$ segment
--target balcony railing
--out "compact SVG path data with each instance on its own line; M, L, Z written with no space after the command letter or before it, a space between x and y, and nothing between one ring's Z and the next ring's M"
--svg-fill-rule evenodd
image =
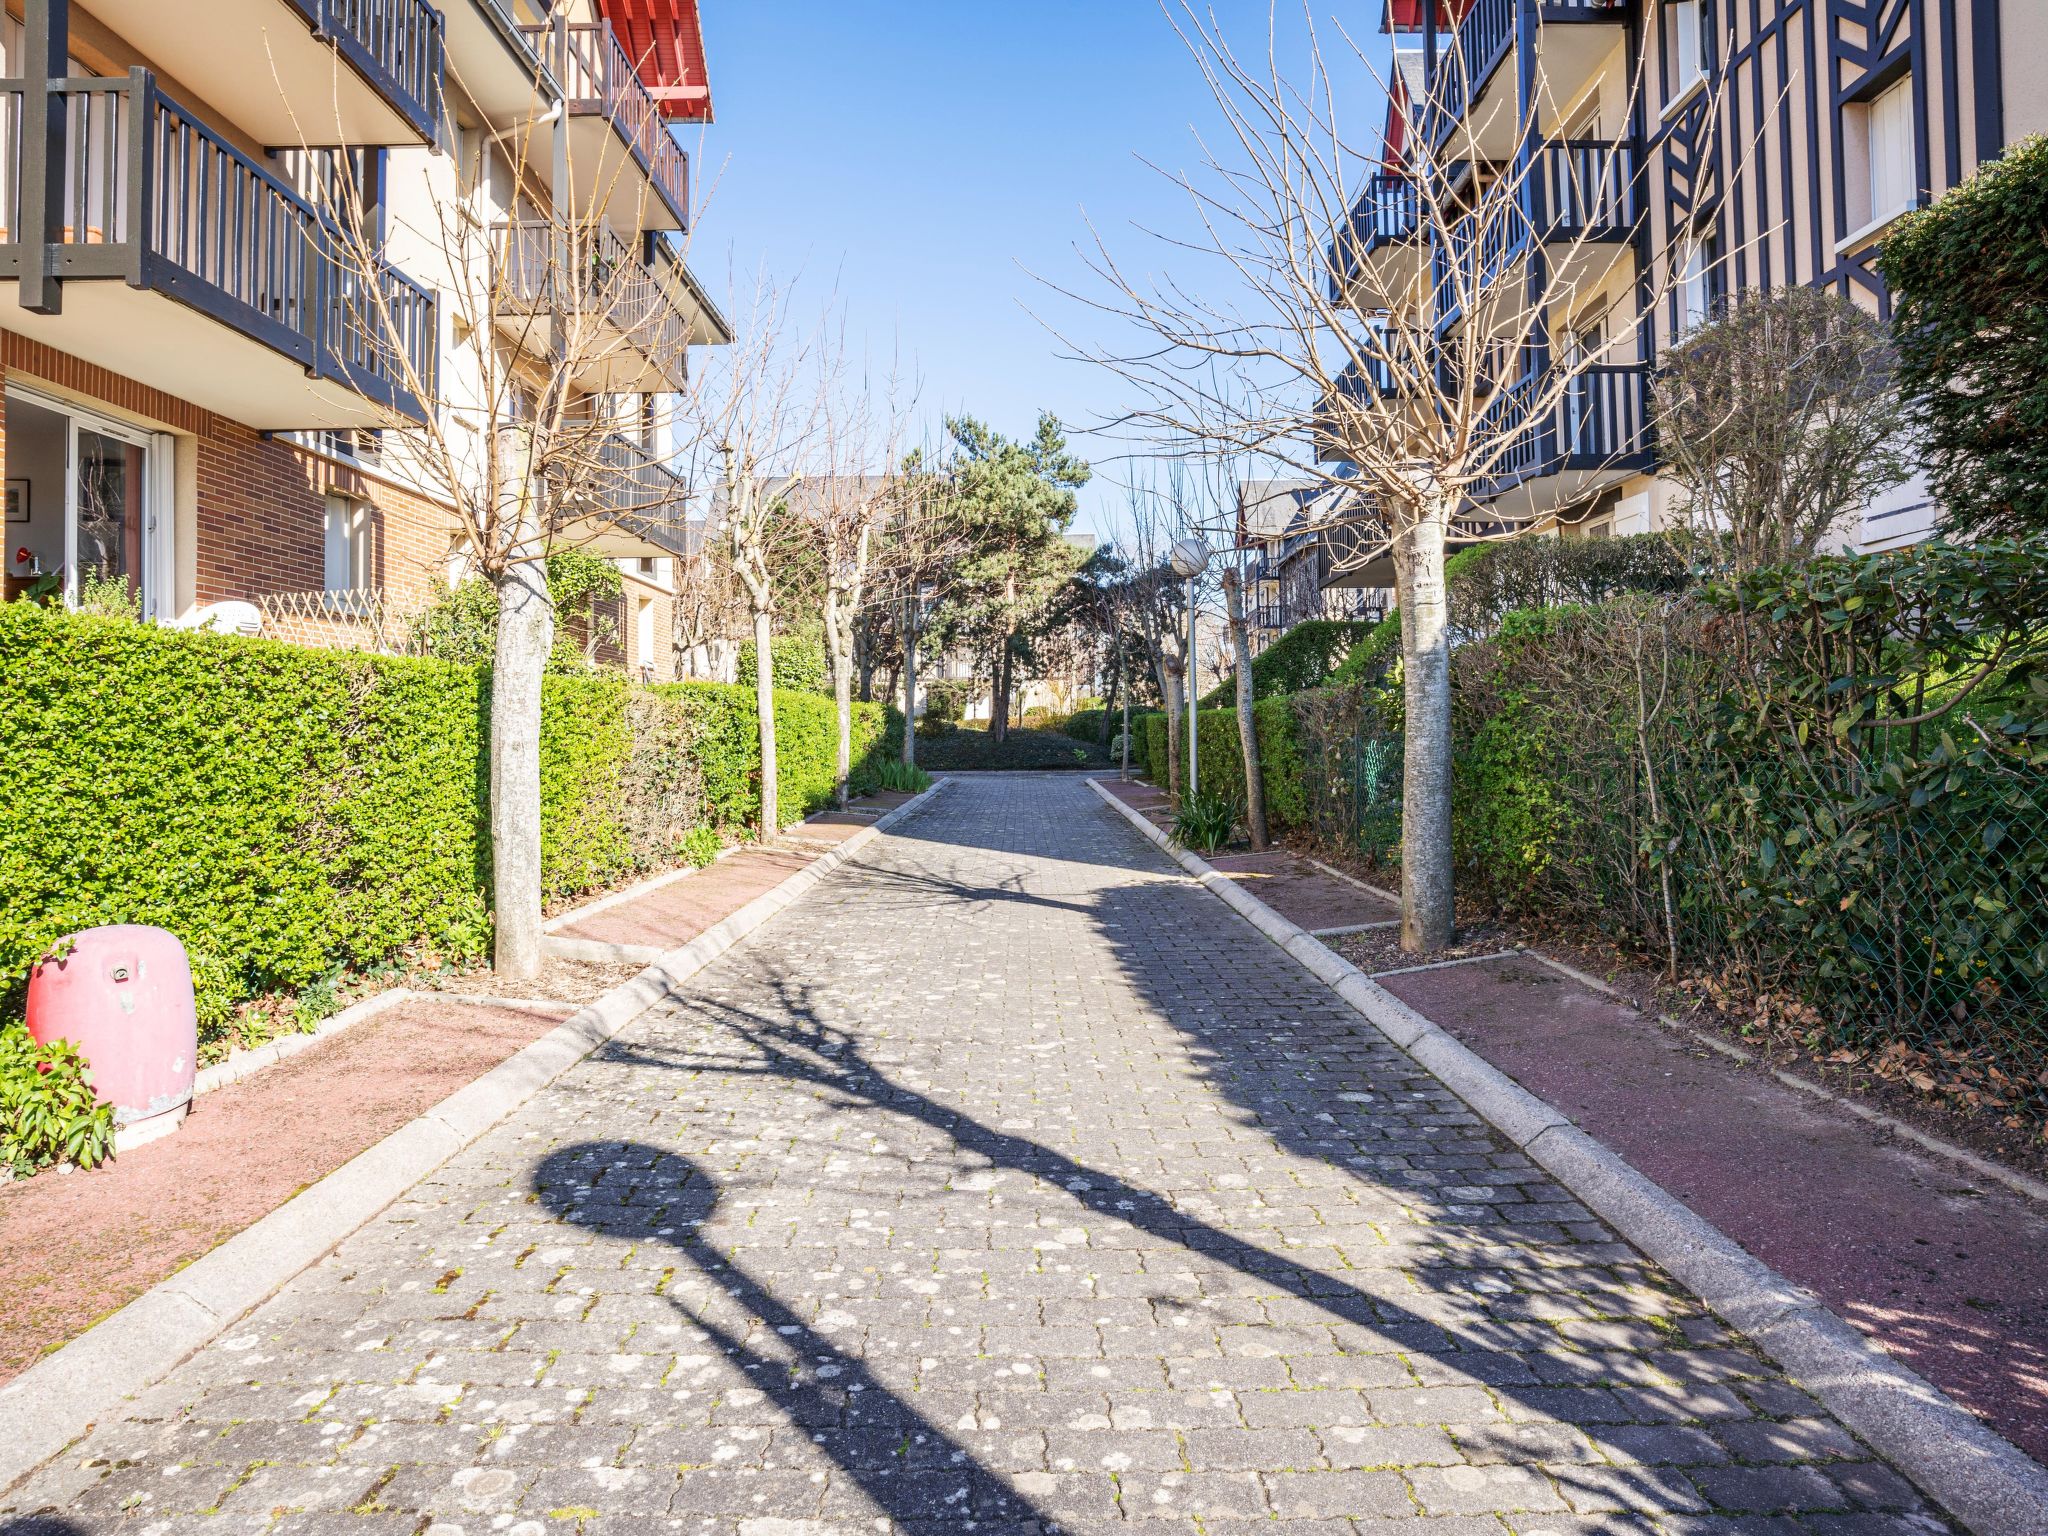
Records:
M1329 256L1333 297L1340 297L1343 289L1356 277L1365 258L1382 247L1414 238L1418 231L1418 195L1412 180L1397 174L1377 171L1369 178Z
M686 520L688 485L680 475L622 434L606 433L593 440L588 456L594 467L590 496L592 515L677 555L689 556Z
M1436 65L1432 104L1427 117L1431 142L1440 142L1453 124L1462 119L1482 94L1514 42L1523 0L1474 0L1447 38L1440 35L1440 54ZM1537 0L1531 9L1539 25L1593 21L1614 22L1626 16L1628 0Z
M1638 158L1632 140L1559 140L1538 147L1526 182L1531 221L1547 240L1586 238L1594 240L1621 239L1632 234L1639 220Z
M1520 203L1509 204L1496 200L1453 221L1433 254L1435 309L1439 329L1457 319L1469 301L1485 299L1530 245L1531 221Z
M59 87L67 142L59 240L52 250L51 271L62 280L117 279L167 295L396 410L419 413L388 339L394 328L417 377L431 384L438 348L433 295L385 264L370 287L341 260L336 236L304 198L157 88L151 72L136 68L126 77L66 79ZM0 84L0 275L20 272L25 154L22 83ZM371 298L381 294L395 326L385 327Z
M658 105L609 22L574 23L558 22L520 28L560 85L568 113L603 116L630 149L639 165L681 226L688 227L688 157L670 132Z
M574 268L566 284L557 280L556 226L544 221L518 221L494 226L492 245L505 265L500 293L519 306L559 304L577 313L586 305L602 305L606 320L678 387L691 326L656 273L610 230L600 228L577 239L569 258Z
M426 139L436 139L442 114L445 65L442 14L424 0L288 0L320 37L329 40Z
M1545 392L1543 375L1526 373L1497 397L1482 420L1481 433L1511 435L1507 450L1495 464L1487 484L1475 493L1483 500L1532 478L1568 471L1639 470L1650 468L1653 460L1649 422L1647 369L1639 363L1589 365L1576 370L1550 405L1537 410L1537 397Z

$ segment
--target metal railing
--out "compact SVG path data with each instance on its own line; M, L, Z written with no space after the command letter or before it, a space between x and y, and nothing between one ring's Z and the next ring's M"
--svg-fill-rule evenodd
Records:
M681 225L687 226L689 215L688 156L670 132L658 105L609 22L571 23L560 21L519 28L559 82L569 113L602 115L631 150L649 180Z
M289 0L313 25L316 35L333 41L367 79L371 79L425 137L435 137L442 114L445 61L442 14L424 0Z
M1376 172L1371 175L1329 252L1333 297L1340 296L1343 288L1358 275L1363 260L1380 247L1414 238L1418 231L1418 196L1414 183L1397 173Z
M611 230L600 227L574 238L567 284L558 281L555 242L559 227L547 221L509 221L493 226L492 247L504 265L502 283L493 287L519 304L543 305L558 302L576 314L600 307L606 319L646 358L665 371L678 368L688 346L689 323L661 278Z
M590 514L678 555L689 555L686 519L688 488L686 480L640 445L619 433L602 433L591 440L587 457L593 469L587 494Z
M137 68L124 77L66 79L58 85L68 146L52 271L63 279L121 279L180 300L313 369L401 409L409 408L390 335L423 380L432 380L438 352L434 297L381 260L376 277L396 326L382 326L352 265L341 258L338 236L305 198L158 88L150 72ZM0 246L17 269L24 239L22 169L27 162L20 82L0 82Z
M1426 116L1429 136L1435 143L1468 112L1514 44L1522 0L1475 0L1455 22L1447 44L1442 43L1435 74L1434 99ZM1531 8L1538 24L1616 20L1625 14L1628 0L1540 0Z

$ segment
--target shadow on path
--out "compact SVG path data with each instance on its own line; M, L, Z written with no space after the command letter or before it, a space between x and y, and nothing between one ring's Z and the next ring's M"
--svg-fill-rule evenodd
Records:
M914 1536L982 1529L995 1520L1011 1528L1058 1528L955 1439L877 1379L864 1361L842 1351L751 1275L723 1257L696 1232L715 1212L721 1195L711 1177L689 1159L644 1143L586 1142L557 1149L534 1171L533 1188L544 1206L567 1223L633 1243L664 1242L785 1343L791 1358L773 1358L674 1297L666 1298L686 1320L712 1338L736 1366L903 1530ZM26 1529L20 1536L58 1536Z

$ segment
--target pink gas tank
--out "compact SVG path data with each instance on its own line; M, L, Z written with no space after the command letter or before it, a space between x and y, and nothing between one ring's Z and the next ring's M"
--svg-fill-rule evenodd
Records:
M74 1043L87 1061L98 1099L114 1104L117 1129L148 1121L173 1129L192 1097L196 1060L196 1015L189 961L177 937L159 927L114 924L77 933L64 957L39 961L30 977L26 1008L28 1031L40 1043L60 1039Z

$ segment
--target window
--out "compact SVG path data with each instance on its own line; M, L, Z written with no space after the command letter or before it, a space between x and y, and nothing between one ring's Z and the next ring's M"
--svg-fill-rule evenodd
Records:
M1671 32L1672 96L1682 94L1704 76L1704 58L1705 0L1674 0L1666 7L1665 16Z
M1870 223L1876 223L1908 210L1914 205L1917 179L1912 107L1912 80L1902 79L1869 102L1866 112Z
M656 640L655 605L652 599L640 598L635 607L635 659L645 678L650 678L654 664Z
M330 494L326 500L324 587L328 593L361 592L372 587L371 552L371 510L367 505L338 494Z
M1695 239L1686 249L1679 276L1678 295L1678 331L1682 333L1706 322L1711 316L1717 289L1719 269L1717 240L1710 236Z

